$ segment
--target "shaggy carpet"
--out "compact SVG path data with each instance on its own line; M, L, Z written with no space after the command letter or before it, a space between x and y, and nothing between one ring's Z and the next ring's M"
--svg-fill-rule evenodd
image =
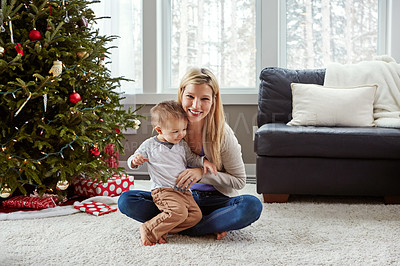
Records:
M217 241L214 236L192 237L177 235L169 235L167 244L146 247L141 245L139 231L140 224L117 211L97 217L90 214L81 212L68 215L48 218L0 221L0 265L210 265L214 264L225 265L400 265L400 205L384 205L378 198L305 197L294 197L289 203L279 204L264 204L263 212L259 220L250 226L241 230L229 232L223 240ZM248 184L242 193L257 195L254 184ZM142 183L145 187L148 181L136 180L137 184Z

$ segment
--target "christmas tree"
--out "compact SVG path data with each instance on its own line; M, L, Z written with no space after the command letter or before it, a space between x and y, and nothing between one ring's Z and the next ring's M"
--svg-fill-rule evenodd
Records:
M109 56L111 47L106 46L118 36L101 36L95 28L97 18L89 5L98 1L68 0L30 0L1 0L0 20L0 188L2 197L7 197L16 190L26 195L32 188L40 194L51 191L61 193L78 176L105 181L115 172L122 173L123 168L114 169L106 162L111 155L103 151L111 142L120 152L124 152L121 141L124 137L120 130L131 128L139 128L141 117L136 110L124 110L120 102L123 97L115 91L123 77L112 77L104 62Z

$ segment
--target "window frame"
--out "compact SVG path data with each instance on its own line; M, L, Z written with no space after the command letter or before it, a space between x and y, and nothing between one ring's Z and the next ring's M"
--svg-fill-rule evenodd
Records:
M143 0L142 4L143 8L143 31L143 94L124 94L125 99L121 103L128 104L136 103L139 104L155 104L162 100L171 99L176 99L177 95L170 90L163 90L168 83L169 74L168 70L169 64L168 54L170 41L169 30L170 4L170 0ZM264 67L271 66L286 67L286 50L281 48L285 47L286 26L284 26L286 21L286 0L256 0L256 71L255 75L256 81L256 87L252 89L245 89L231 93L222 90L221 96L224 104L235 105L257 105L258 91L259 82L258 75ZM379 18L380 28L379 33L378 54L389 54L400 62L400 49L395 48L400 46L400 32L396 31L395 25L400 24L400 19L396 14L400 13L400 1L386 0L379 0Z

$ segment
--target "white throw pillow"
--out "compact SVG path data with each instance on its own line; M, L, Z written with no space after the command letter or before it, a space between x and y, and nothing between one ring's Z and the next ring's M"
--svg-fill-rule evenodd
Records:
M295 126L340 126L369 127L374 126L373 106L377 85L367 85L352 87L329 87L313 84L309 84L291 83L293 101L292 120L286 125Z

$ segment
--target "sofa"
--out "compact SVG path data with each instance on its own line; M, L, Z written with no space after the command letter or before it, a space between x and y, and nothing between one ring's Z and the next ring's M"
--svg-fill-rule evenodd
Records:
M258 128L255 135L254 148L256 155L256 172L257 192L263 196L265 202L286 202L290 199L290 195L322 195L345 196L370 196L383 197L384 203L400 203L400 128L336 126L290 126L286 124L292 119L292 83L315 84L323 85L326 69L295 70L276 67L269 67L262 70L260 77L257 120Z

